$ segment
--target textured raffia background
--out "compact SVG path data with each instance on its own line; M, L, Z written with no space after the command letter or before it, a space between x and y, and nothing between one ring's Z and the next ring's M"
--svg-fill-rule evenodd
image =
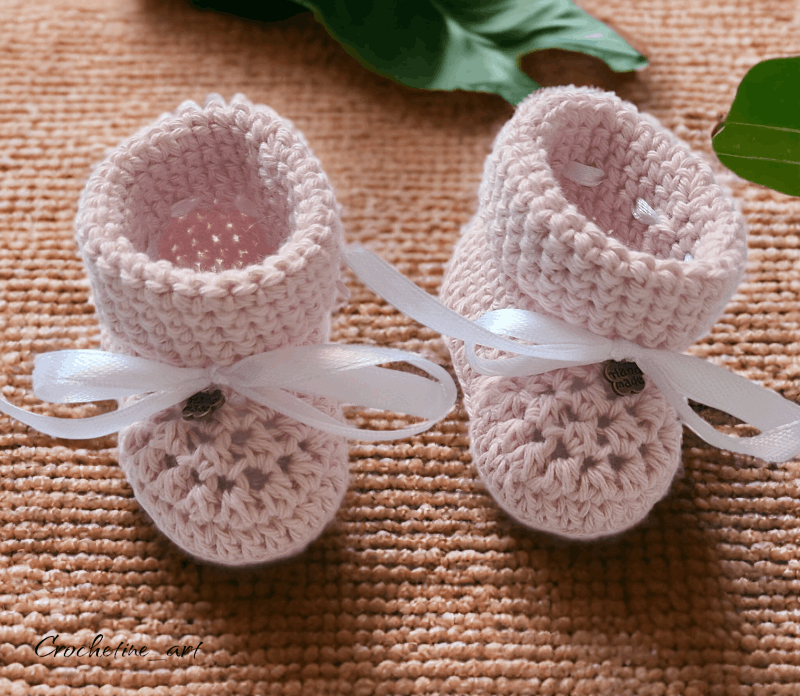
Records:
M296 560L250 572L226 571L196 564L167 544L140 510L115 460L115 440L60 443L0 417L0 695L231 694L513 694L670 696L800 694L800 495L797 463L768 467L709 448L687 434L683 476L644 524L618 539L592 545L569 545L523 530L504 517L482 489L471 466L464 411L459 411L414 441L351 447L352 485L335 524ZM460 228L473 210L483 159L511 108L496 96L415 92L368 74L306 15L270 26L192 9L182 2L79 0L32 2L0 0L0 385L5 398L44 412L55 412L31 397L32 355L49 350L97 345L98 331L71 228L79 193L91 167L108 148L184 99L241 91L296 121L323 162L343 204L348 238L373 248L432 293L436 291ZM794 0L582 0L582 5L619 30L652 61L643 73L616 77L595 60L553 51L525 60L527 71L546 85L574 81L612 88L656 115L694 147L710 152L710 133L747 69L762 58L800 53L800 13ZM742 182L734 186L750 225L750 274L710 337L693 350L795 399L800 395L800 202ZM352 280L353 299L337 318L333 339L416 349L448 363L440 337L391 309ZM106 646L125 641L151 650L145 658L37 657L32 646L54 632L65 645L86 645L100 632ZM163 658L172 645L199 645L193 656Z

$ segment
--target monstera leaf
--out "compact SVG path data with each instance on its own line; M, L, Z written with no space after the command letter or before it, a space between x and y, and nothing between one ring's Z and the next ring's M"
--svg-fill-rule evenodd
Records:
M756 65L746 74L739 87L729 113L712 138L712 145L720 161L727 167L745 179L793 196L800 196L800 57L767 60Z
M644 67L648 62L608 27L567 0L374 0L297 0L298 4L308 8L345 49L371 70L412 87L440 90L458 89L497 93L515 105L539 86L518 68L518 58L530 52L551 47L590 54L604 61L615 71L624 72ZM262 7L247 16L268 21L286 16L271 16L270 1L266 0ZM198 4L226 9L228 5L211 0L194 0Z

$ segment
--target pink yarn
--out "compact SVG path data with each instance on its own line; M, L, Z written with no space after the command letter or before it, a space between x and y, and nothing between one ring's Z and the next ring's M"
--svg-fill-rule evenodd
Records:
M184 366L229 365L245 356L286 346L327 341L331 312L339 292L342 230L334 195L320 165L295 127L265 106L254 106L239 95L228 105L212 95L203 108L188 102L120 145L93 173L81 198L76 224L78 239L91 282L105 349ZM226 403L208 420L184 420L178 406L120 432L119 459L139 501L157 525L174 543L201 560L230 565L246 565L275 560L301 551L332 520L346 489L348 450L345 440L299 423L223 388ZM310 402L339 419L339 408L319 398Z
M646 347L681 350L708 331L741 281L746 255L744 224L732 201L718 187L708 166L655 120L609 92L569 86L539 90L523 102L499 134L485 167L478 209L454 252L441 292L442 302L472 320L492 309L514 307L548 314L606 337L627 339ZM467 365L462 341L447 340L463 388L476 466L487 488L510 515L533 528L580 540L617 533L639 522L668 490L681 461L682 428L672 407L648 379L642 393L618 397L602 374L602 364L556 370L539 376L508 378L479 375ZM574 162L603 170L602 182L595 186L576 183L567 168ZM633 214L640 198L655 210L658 220L640 222Z
M230 268L241 268L256 263L277 252L282 239L270 238L269 232L255 219L238 210L225 210L216 205L209 208L194 209L178 215L173 214L174 218L159 234L157 257L167 260L176 265L201 270L221 271Z

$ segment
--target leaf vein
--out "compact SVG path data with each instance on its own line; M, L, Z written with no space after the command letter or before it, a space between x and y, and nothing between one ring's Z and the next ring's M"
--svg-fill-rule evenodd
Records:
M750 160L768 161L794 165L800 165L800 161L788 160L773 158L752 156L746 155L735 154L724 152L718 152L718 156Z
M796 129L792 128L760 124L752 123L748 123L733 121L725 121L724 125L735 125L748 127L768 129L794 133L800 135L800 129Z

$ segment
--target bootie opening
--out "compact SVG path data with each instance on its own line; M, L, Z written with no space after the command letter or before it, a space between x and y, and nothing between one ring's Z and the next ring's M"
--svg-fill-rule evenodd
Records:
M185 366L227 365L242 357L285 346L326 340L340 280L341 223L333 190L299 130L272 110L236 95L230 104L211 97L202 107L188 101L173 114L165 115L117 147L93 172L82 195L76 220L77 237L92 285L92 296L110 349Z
M257 264L276 252L289 237L294 226L293 213L298 202L292 184L302 179L302 173L293 171L299 158L292 156L302 145L286 124L266 111L256 111L241 103L226 104L212 102L203 109L188 104L176 115L162 119L144 138L138 139L114 162L124 173L123 184L114 190L120 212L124 217L121 225L136 251L146 253L153 261L166 260L178 266L200 271L219 271Z
M641 116L634 106L610 94L583 88L543 88L526 99L499 135L487 164L480 196L480 217L486 224L486 238L500 267L531 301L530 309L545 312L583 326L600 335L633 341L647 347L680 350L707 332L740 281L746 248L742 220L731 200L723 194L706 162L650 117Z
M716 197L713 175L701 160L688 154L682 147L637 114L619 109L617 104L578 99L548 114L544 145L550 167L567 200L588 220L633 251L650 254L656 258L689 261L703 252L696 245L705 232L703 221L711 221L719 217L707 204Z

